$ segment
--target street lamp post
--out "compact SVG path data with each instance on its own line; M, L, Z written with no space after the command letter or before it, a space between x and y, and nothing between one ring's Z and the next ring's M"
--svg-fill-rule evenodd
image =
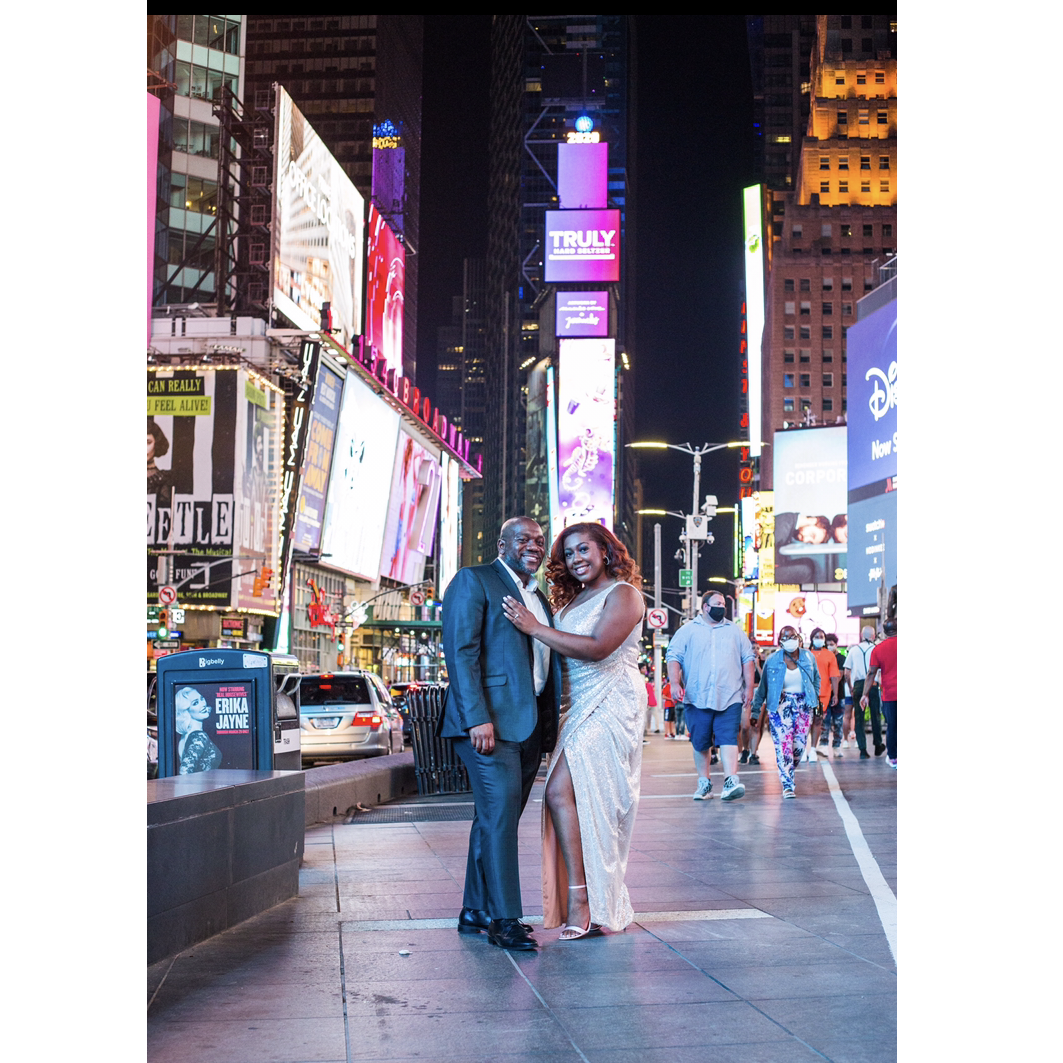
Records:
M660 449L673 449L693 456L693 476L694 482L692 507L690 516L696 517L703 512L700 502L700 481L701 459L703 455L722 449L745 447L749 445L748 441L733 441L724 443L704 444L696 448L688 444L672 444L655 441L645 441L625 444L631 448ZM691 540L691 527L688 519L686 533L686 568L691 572L692 582L689 605L690 619L697 616L698 581L697 576L698 548ZM707 514L710 518L715 512L715 497L711 502L712 514Z

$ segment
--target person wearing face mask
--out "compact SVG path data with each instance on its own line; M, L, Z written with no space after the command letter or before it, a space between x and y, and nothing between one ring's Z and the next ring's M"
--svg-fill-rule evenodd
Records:
M882 740L882 733L879 692L876 686L872 686L868 700L863 702L864 685L867 677L871 653L875 646L875 627L866 624L861 631L862 641L849 648L846 658L845 677L850 686L855 715L856 740L860 751L860 759L871 759L866 747L865 712L870 714L874 746L874 754L877 758L887 749Z
M779 649L766 660L752 706L753 716L758 719L762 705L765 709L775 748L783 798L795 798L794 769L804 750L813 709L819 697L820 678L815 657L801 646L796 629L786 625L780 632Z
M818 706L813 702L812 730L811 741L807 747L807 759L816 760L815 748L820 739L820 733L826 720L828 737L830 732L830 723L835 713L839 712L836 755L841 756L841 722L838 690L841 674L834 653L826 647L826 634L822 628L817 627L811 633L811 652L816 661L820 682L818 698Z
M729 801L743 797L745 789L738 776L738 739L741 723L748 725L754 685L754 653L748 637L737 625L725 619L725 596L715 589L704 594L701 615L683 625L670 641L666 658L671 690L678 706L682 702L699 780L693 800L711 799L710 749L717 745L725 776L720 800Z

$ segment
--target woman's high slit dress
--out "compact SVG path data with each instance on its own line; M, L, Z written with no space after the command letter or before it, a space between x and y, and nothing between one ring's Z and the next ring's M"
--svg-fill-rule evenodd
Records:
M598 662L563 658L564 682L559 737L548 764L547 781L563 751L573 783L580 829L591 921L614 931L623 929L635 918L624 879L640 790L640 777L647 702L646 683L637 666L642 620L608 658ZM542 882L545 929L567 923L567 873L547 806L544 800ZM620 583L613 583L584 601L574 600L554 620L558 629L581 635L591 635L610 593Z

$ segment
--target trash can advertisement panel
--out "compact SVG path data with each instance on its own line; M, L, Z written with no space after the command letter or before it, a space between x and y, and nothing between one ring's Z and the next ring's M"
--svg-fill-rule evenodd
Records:
M148 371L147 380L147 491L148 603L157 604L160 586L167 583L177 589L177 604L212 605L222 609L236 607L271 613L276 611L275 580L257 596L253 593L254 576L264 567L276 569L277 482L282 430L282 394L272 383L243 369L177 369ZM169 572L164 567L164 551L171 551Z
M255 679L237 681L173 683L174 725L175 729L173 774L184 775L215 769L254 769L254 753Z
M599 522L612 531L614 503L615 405L615 341L611 338L600 340L560 340L558 422L559 505L563 526L584 521Z

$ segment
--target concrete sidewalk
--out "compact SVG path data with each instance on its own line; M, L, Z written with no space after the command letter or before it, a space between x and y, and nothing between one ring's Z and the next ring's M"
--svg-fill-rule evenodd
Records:
M857 749L799 768L795 801L783 801L770 740L762 744L763 765L741 769L747 796L733 803L692 801L695 780L689 744L653 735L645 747L642 794L627 877L637 920L625 932L568 943L538 928L538 953L509 953L491 946L484 935L458 935L454 928L462 897L472 795L410 799L346 822L308 827L299 897L148 969L148 1060L152 1063L298 1063L347 1060L606 1061L610 1063L782 1063L828 1059L837 1063L882 1063L896 1059L896 772L881 758L859 761ZM541 924L539 849L542 773L521 823L521 870L526 917ZM713 775L717 795L724 777Z

